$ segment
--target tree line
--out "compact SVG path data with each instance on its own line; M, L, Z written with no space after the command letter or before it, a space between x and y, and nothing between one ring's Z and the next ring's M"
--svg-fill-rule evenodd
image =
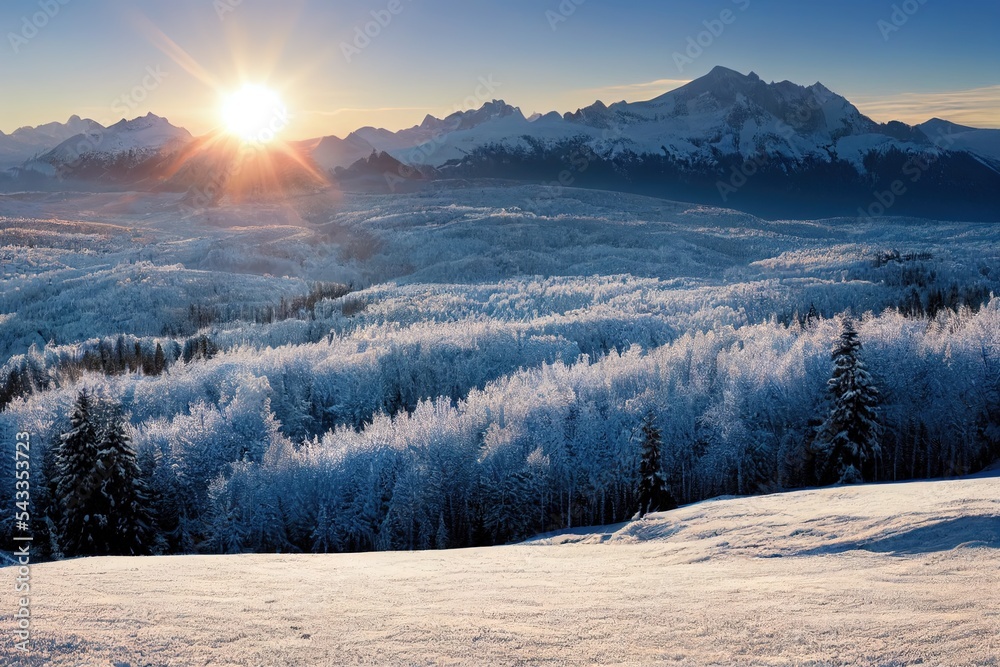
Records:
M749 434L720 453L715 443L697 442L685 452L680 444L667 442L681 411L652 402L643 413L615 414L605 397L577 398L554 422L551 414L503 415L504 402L472 431L445 403L422 404L416 413L387 422L378 419L360 432L340 430L297 446L283 434L265 399L264 416L247 439L234 439L211 470L198 472L196 460L169 460L164 451L146 447L138 456L120 406L82 390L46 459L47 487L37 509L53 556L114 554L271 551L337 551L460 547L503 543L546 531L587 524L616 522L721 492L752 493L773 490L780 463L774 452L762 454ZM842 317L824 397L812 419L811 435L789 451L803 461L798 484L856 483L886 478L885 453L897 445L886 441L881 391L867 368L858 332L852 319ZM405 446L352 446L346 441L387 426L412 429L415 420L423 424L419 437ZM710 478L719 453L736 462L736 488L723 477L721 486L685 487L684 476ZM726 415L709 410L701 418L708 431L731 431ZM559 378L549 378L553 392L560 386ZM216 438L209 446L228 447ZM766 418L756 414L758 428Z

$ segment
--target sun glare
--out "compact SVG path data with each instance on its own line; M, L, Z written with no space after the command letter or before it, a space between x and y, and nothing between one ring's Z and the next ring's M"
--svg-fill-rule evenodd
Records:
M224 125L227 131L248 143L269 143L288 125L288 111L277 92L262 85L248 84L239 90L227 96L223 101L221 112Z

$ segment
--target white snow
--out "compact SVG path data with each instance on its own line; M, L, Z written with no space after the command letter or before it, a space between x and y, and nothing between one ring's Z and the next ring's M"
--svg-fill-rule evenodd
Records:
M672 665L998 665L1000 624L996 594L1000 576L1000 481L994 473L961 480L822 489L761 497L712 500L620 526L576 530L514 546L450 551L341 555L265 555L219 557L103 558L44 564L32 568L33 653L15 653L9 640L0 645L3 664L64 666L215 665L565 665L569 664ZM4 586L11 586L15 568L4 568Z

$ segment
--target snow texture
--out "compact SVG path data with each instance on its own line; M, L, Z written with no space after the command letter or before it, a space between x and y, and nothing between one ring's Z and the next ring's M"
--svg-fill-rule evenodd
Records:
M39 565L33 569L33 653L15 654L9 641L0 646L0 663L25 666L296 665L556 665L579 664L658 665L998 665L1000 639L996 594L1000 576L1000 485L995 472L961 480L834 488L760 497L711 500L622 525L571 531L512 546L464 550L351 555L121 558L86 559ZM3 585L10 585L15 568L5 568Z

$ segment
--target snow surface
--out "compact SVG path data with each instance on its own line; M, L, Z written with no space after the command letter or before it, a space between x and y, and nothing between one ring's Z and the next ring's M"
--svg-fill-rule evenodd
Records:
M592 664L649 665L1000 665L1000 617L996 595L1000 576L1000 482L997 471L962 480L821 489L761 497L712 500L619 526L566 531L513 546L465 550L347 555L265 555L218 557L102 558L43 564L33 568L34 653L15 654L9 641L0 646L2 664L136 667L140 665L481 665ZM3 586L11 585L15 569L5 568Z

